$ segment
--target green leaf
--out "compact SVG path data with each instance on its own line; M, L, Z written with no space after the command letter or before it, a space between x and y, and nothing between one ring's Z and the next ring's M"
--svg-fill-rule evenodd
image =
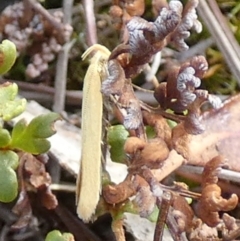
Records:
M147 218L149 221L156 223L159 215L159 208L158 210L157 206L155 206L153 211L152 212Z
M125 129L123 125L114 125L116 126L111 126L108 130L107 139L108 143L110 146L110 154L112 161L120 163L124 163L125 158L126 160L126 155L124 151L124 145L126 140L129 135L128 131Z
M13 151L9 150L5 151L0 151L0 162L4 165L13 169L13 171L14 169L15 171L18 166L19 162L19 158L17 154Z
M16 172L12 169L16 169L18 165L18 158L17 154L12 151L0 151L0 201L3 202L10 202L14 200L17 197L18 193L18 182Z
M0 128L0 148L7 146L11 141L11 137L9 131L5 129Z
M15 99L17 95L18 91L18 86L14 83L7 82L1 85L0 86L0 117L2 117L4 121L6 121L10 120L15 117L21 114L25 109L26 104L26 100L24 99Z
M146 129L147 138L149 139L152 139L156 137L156 133L153 127L151 126L147 126L145 127Z
M49 232L46 237L45 241L64 241L64 237L63 239L61 232L57 230L52 230L54 231Z
M74 236L70 233L63 233L63 235L64 241L74 241Z
M46 237L45 241L74 241L74 238L72 234L68 233L63 233L63 234L62 236L61 232L57 230L52 230L54 231L49 232Z
M14 43L8 40L4 40L4 42L3 40L1 45L0 43L0 73L1 75L7 72L13 65L16 59L17 54L16 49L16 47Z
M44 114L39 116L35 118L27 125L26 121L25 120L21 120L17 122L13 129L12 134L12 138L11 147L14 148L28 152L34 154L38 154L46 152L50 149L50 142L45 139L55 134L54 124L56 120L60 119L60 118L59 114L55 113L47 113L49 114Z

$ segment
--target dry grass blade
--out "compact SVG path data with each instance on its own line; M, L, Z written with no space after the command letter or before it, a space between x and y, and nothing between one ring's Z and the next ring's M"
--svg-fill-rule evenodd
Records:
M239 86L240 84L240 69L239 64L240 60L239 51L239 46L233 34L229 28L226 24L224 17L222 16L218 7L214 2L216 2L213 0L209 1L209 6L205 0L200 0L199 2L198 9L199 13L213 37L216 42L217 45L223 54L225 58L226 62L232 73L235 77L237 79ZM211 4L212 8L214 4L214 11L209 7L210 3Z

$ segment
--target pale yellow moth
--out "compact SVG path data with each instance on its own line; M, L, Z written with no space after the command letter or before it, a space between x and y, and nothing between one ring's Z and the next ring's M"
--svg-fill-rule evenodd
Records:
M103 68L106 68L106 64L110 54L110 52L106 47L96 44L87 49L82 56L83 61L88 55L92 54L90 64L84 79L83 93L82 110L81 135L82 133L81 154L81 158L80 169L78 174L76 195L77 207L77 214L83 221L88 222L92 217L95 212L96 207L98 203L101 190L101 148L102 126L103 98L100 89L101 89L102 73Z

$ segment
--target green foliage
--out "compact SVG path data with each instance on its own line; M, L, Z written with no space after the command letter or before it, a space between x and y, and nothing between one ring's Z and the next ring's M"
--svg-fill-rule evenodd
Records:
M20 150L34 154L39 154L48 151L50 147L50 142L46 139L54 134L55 130L53 125L55 121L59 119L59 115L55 113L51 113L35 117L28 125L25 120L19 120L13 128L12 133L6 129L4 129L4 121L8 121L21 114L25 109L26 103L26 99L16 99L18 91L18 87L15 83L6 82L0 86L0 202L4 202L7 203L12 201L18 196L18 178L15 170L16 170L19 164L19 155L14 151ZM16 59L16 47L10 40L4 40L0 46L0 74L6 73L13 65ZM58 231L50 232L45 240L56 241L75 241L72 235L68 233L62 234Z
M129 134L127 130L125 129L123 125L114 125L116 126L112 126L108 129L107 140L107 141L110 146L110 153L112 161L120 163L124 163L125 158L126 160L126 155L123 148L124 148L124 144Z
M34 154L38 154L46 152L50 149L50 142L45 139L51 136L56 132L54 128L53 127L54 122L60 118L58 114L54 113L49 113L47 114L41 115L35 118L27 125L27 124L25 120L21 120L17 122L13 129L12 134L12 138L11 147L16 149L25 151Z
M16 84L7 82L6 84L0 85L0 118L1 116L4 121L12 120L11 119L21 114L25 109L26 104L26 100L24 99L15 99L17 95L18 91L18 88Z
M11 141L11 137L9 131L5 129L2 129L1 127L0 132L0 148L5 148L3 147L8 146Z
M149 139L152 139L156 137L156 133L153 127L151 126L147 126L145 127L146 129L147 138Z
M18 182L15 170L17 168L19 161L18 155L13 151L16 149L25 151L34 154L39 154L48 151L50 147L50 143L46 139L55 133L53 126L54 122L59 119L59 115L54 112L34 118L28 126L24 120L20 120L13 128L12 134L6 129L0 126L0 202L11 202L18 196ZM5 121L10 120L24 111L26 103L26 99L15 99L18 89L16 84L10 83L6 83L0 86L0 116L4 122Z
M154 223L156 223L159 215L159 208L158 210L157 206L155 206L152 212L147 218L148 220Z
M50 114L41 115L33 119L28 125L24 120L20 120L13 128L12 134L7 130L1 127L0 128L0 202L11 202L18 196L18 182L16 172L14 171L18 165L18 155L12 150L22 150L34 154L39 154L48 151L50 147L50 142L45 139L51 136L56 132L54 131L53 124L59 117L59 115L55 113L48 113ZM0 87L0 116L4 120L9 120L23 112L26 104L26 100L15 100L15 96L17 95L17 86L14 84L8 83Z
M65 233L61 234L61 232L57 230L52 230L54 231L49 232L46 237L45 241L74 241L74 239L73 235L69 233Z
M14 43L8 40L4 40L4 42L3 40L1 45L0 43L0 73L1 75L7 72L13 65L16 59L17 54L16 51L16 47Z
M17 196L18 192L18 183L16 173L14 170L17 168L18 164L18 156L15 152L8 150L10 151L0 151L0 201L3 202L10 202L14 200Z

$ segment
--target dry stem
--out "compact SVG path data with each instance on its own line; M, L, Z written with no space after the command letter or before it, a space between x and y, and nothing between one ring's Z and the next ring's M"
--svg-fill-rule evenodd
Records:
M237 79L239 86L240 84L240 69L239 65L240 59L240 54L239 56L240 51L238 43L237 43L235 38L227 25L225 20L220 11L214 0L210 0L208 5L206 1L204 0L200 0L199 3L198 7L199 13L203 20L204 20L216 43L223 54L228 65L232 73L235 77ZM210 5L211 5L212 9L212 11L209 6Z

